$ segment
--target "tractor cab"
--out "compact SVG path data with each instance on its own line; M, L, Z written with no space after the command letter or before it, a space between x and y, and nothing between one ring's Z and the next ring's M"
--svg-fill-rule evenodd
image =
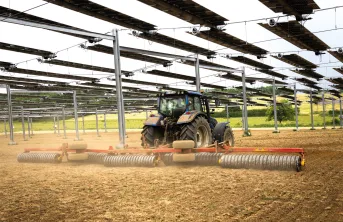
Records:
M190 114L195 112L198 113L202 113L207 116L208 104L207 100L203 98L202 94L197 92L185 91L186 92L174 93L169 94L165 93L160 95L158 101L158 113L163 116L166 117L178 118L186 113Z

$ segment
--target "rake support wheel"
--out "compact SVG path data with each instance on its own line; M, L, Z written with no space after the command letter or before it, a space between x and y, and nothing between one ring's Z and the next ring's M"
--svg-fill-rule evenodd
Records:
M173 144L173 148L176 149L190 149L194 148L195 144L194 141L190 140L176 140L178 141L174 141Z
M172 158L173 162L180 162L178 163L187 162L192 162L196 160L195 153L191 153L183 154L174 153Z
M88 160L88 153L68 153L68 161L81 161Z
M70 144L68 148L72 150L83 150L87 149L87 144L83 142L75 142L71 144Z

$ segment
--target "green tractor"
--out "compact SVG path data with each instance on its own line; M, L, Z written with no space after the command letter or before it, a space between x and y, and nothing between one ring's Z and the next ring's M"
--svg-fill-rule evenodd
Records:
M195 148L210 146L214 141L221 142L227 141L232 147L234 144L234 136L231 128L227 122L219 123L213 118L211 116L208 99L200 93L188 91L177 93L164 93L159 95L158 102L158 114L153 114L145 121L142 133L142 146L156 147L161 144L171 144L176 140L192 140L195 144Z

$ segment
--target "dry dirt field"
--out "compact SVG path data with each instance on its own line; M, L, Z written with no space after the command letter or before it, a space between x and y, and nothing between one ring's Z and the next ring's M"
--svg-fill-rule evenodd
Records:
M273 134L269 131L253 131L253 136L248 138L240 137L241 132L235 130L236 146L289 147L301 147L306 149L307 166L304 172L223 169L219 167L174 166L151 168L107 168L101 165L91 164L80 164L64 162L60 164L29 164L17 163L15 156L27 147L57 147L64 142L73 140L73 135L69 135L66 140L53 134L35 134L30 141L23 142L21 136L16 134L16 140L20 145L8 146L8 139L0 135L0 221L243 221L343 221L343 130L319 130L313 131L303 130L299 132L283 131L279 134ZM115 145L118 137L116 133L102 133L102 137L96 137L94 132L82 136L91 148L106 148L110 145ZM140 133L129 133L128 144L139 145Z

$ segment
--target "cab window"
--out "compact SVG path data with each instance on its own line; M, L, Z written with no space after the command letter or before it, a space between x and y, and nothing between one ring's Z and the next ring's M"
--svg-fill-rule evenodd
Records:
M190 111L195 110L194 107L194 98L189 96L188 99L188 110Z
M201 102L199 97L194 97L194 109L198 111L202 111L202 109Z

